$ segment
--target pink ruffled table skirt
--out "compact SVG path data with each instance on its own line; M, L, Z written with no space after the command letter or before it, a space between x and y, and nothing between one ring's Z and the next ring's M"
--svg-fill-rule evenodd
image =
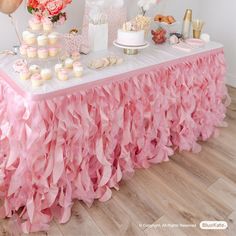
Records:
M132 175L136 168L147 168L152 164L168 161L168 157L172 155L176 149L197 152L201 149L197 141L209 139L216 131L216 127L224 125L226 106L223 102L227 96L227 91L224 83L225 65L223 49L218 49L166 64L152 66L127 77L97 85L67 95L35 101L24 98L19 94L1 78L0 84L0 197L3 203L0 209L1 217L14 217L19 223L23 232L30 232L48 229L49 224L53 217L58 218L60 223L64 223L69 220L74 199L80 199L90 206L96 198L102 201L110 200L112 193L111 188L119 189L118 184L123 177Z

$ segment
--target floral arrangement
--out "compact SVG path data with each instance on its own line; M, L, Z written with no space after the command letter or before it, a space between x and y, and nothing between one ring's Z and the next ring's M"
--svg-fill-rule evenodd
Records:
M132 19L131 21L127 22L123 25L123 30L126 31L136 31L143 30L145 31L145 35L147 35L149 31L151 23L151 18L146 16L146 12L149 10L152 5L158 4L161 0L138 0L137 6L140 8L141 14L137 15L136 18Z
M146 30L149 26L151 22L151 19L148 17L140 15L137 16L133 19L130 21L124 23L123 26L123 30L126 31L138 31L142 30L146 31Z
M29 12L30 13L41 19L45 17L50 19L53 23L58 22L62 23L67 19L66 17L66 13L61 11L66 7L66 6L72 2L72 0L28 0L27 4L27 8Z
M146 12L150 9L151 5L154 5L159 3L161 1L159 0L139 0L138 2L138 6L141 10L143 16L145 16Z

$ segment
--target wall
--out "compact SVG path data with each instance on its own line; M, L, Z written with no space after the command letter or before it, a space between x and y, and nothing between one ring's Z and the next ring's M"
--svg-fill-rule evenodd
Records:
M162 0L157 6L151 9L147 14L152 16L158 13L167 14L173 15L178 21L182 21L183 16L186 9L188 8L193 9L194 14L197 15L199 14L199 9L200 11L199 4L199 0ZM128 0L129 6L129 10L130 16L134 16L137 12L137 10L136 3L137 5L137 0Z
M201 17L206 23L204 30L211 35L212 40L218 41L224 44L225 48L225 52L227 63L228 68L227 77L227 83L232 86L236 87L236 22L235 18L236 6L236 0L204 0L204 2L201 2Z

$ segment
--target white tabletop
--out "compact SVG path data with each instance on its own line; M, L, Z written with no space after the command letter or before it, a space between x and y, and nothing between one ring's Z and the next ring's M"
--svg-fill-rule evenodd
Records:
M132 56L123 54L123 50L113 47L108 50L95 53L91 53L86 56L82 56L81 61L85 68L85 72L83 77L79 79L71 77L68 81L61 81L57 80L55 76L52 80L46 81L44 85L36 89L32 88L30 81L23 81L19 79L18 73L14 72L12 65L15 60L19 58L18 56L0 56L0 70L4 72L14 83L17 87L30 97L38 96L39 97L54 93L61 90L67 90L73 88L82 87L87 84L91 84L112 77L116 76L120 74L126 73L163 63L170 62L174 60L210 51L215 49L219 49L224 46L220 44L215 42L210 42L203 47L195 48L190 52L186 52L173 48L167 44L163 45L155 45L151 44L149 48L143 50L137 55ZM91 70L86 67L91 59L99 58L104 56L108 56L110 55L116 55L120 56L124 58L124 63L120 65L109 67L102 70ZM54 62L48 62L46 67L52 67Z

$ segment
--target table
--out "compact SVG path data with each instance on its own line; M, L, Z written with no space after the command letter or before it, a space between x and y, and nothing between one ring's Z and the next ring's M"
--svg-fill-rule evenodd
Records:
M83 200L89 207L95 199L106 201L110 199L112 194L111 188L119 189L119 181L126 176L132 176L136 168L147 168L152 164L168 161L175 150L199 152L201 148L197 141L206 140L217 133L217 127L224 126L226 107L229 100L224 82L225 70L225 64L223 47L220 43L211 42L200 48L195 49L189 53L183 52L166 45L157 47L153 45L136 56L124 56L125 62L121 65L98 71L86 70L82 80L72 79L66 82L51 80L43 87L36 89L32 89L29 81L20 81L12 68L12 64L16 57L0 58L0 198L5 202L0 209L0 217L11 217L15 214L19 215L21 231L26 232L31 232L48 229L49 222L55 217L63 224L69 220L74 199ZM114 53L122 53L117 49L111 48L109 52L105 51L82 58L82 62L86 64L92 58Z

